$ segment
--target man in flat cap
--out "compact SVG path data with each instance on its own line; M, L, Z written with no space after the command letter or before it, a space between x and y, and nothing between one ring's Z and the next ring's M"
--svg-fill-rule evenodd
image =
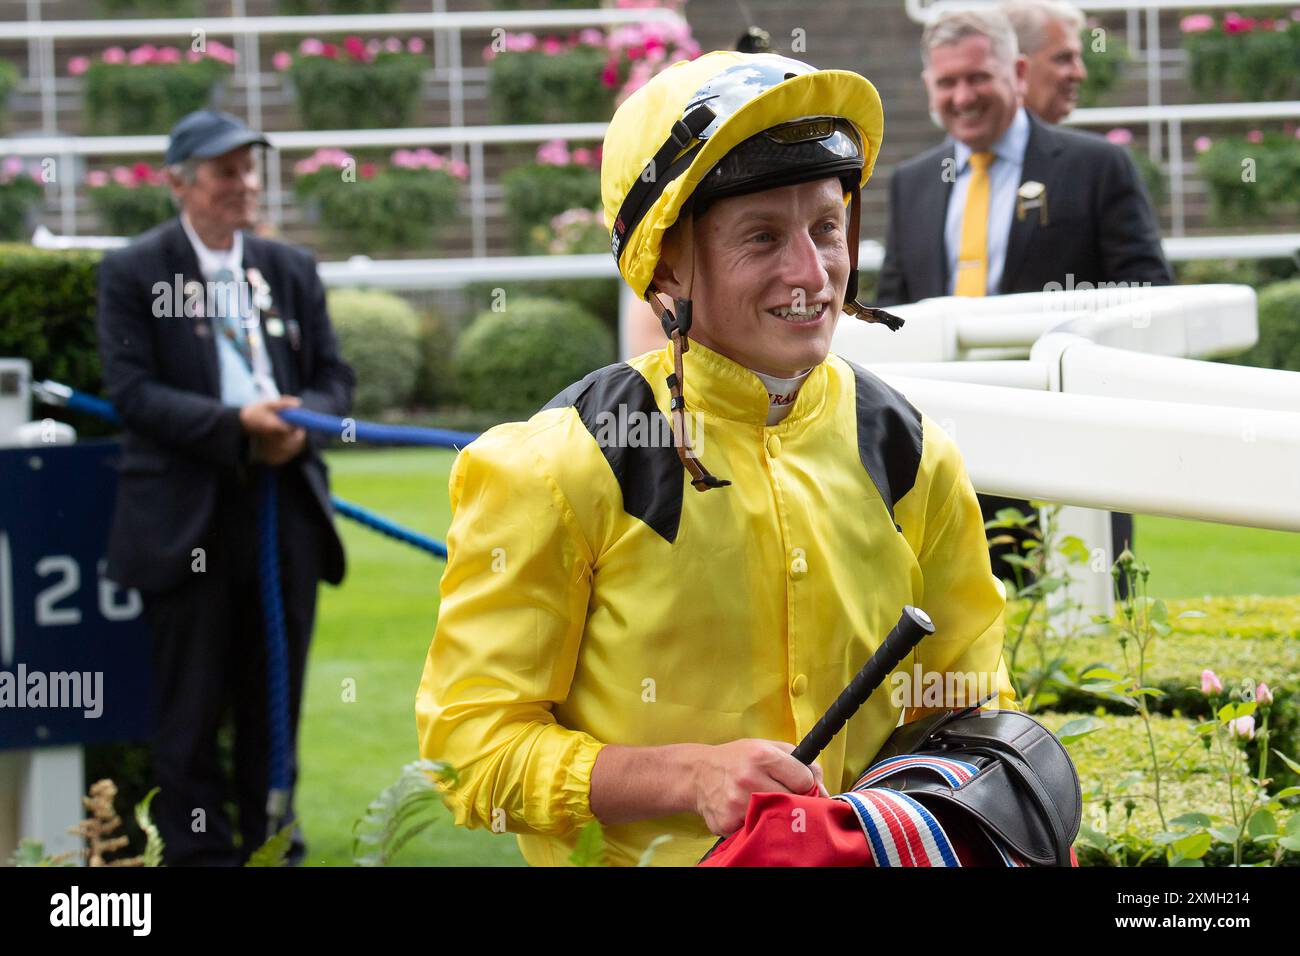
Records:
M282 420L279 410L297 406L337 416L348 414L354 373L340 358L313 256L300 249L253 235L261 180L254 148L271 144L229 113L206 110L188 114L172 128L165 160L179 215L104 258L99 271L97 333L105 386L125 425L119 485L108 550L108 576L120 585L140 589L152 634L156 707L155 780L161 790L152 811L165 843L167 865L238 865L267 840L269 829L293 821L292 781L296 779L296 730L319 579L340 583L344 573L344 553L333 523L326 469L310 437ZM278 548L289 683L288 802L282 809L268 808L271 725L258 542L258 492L263 470L271 470L278 490ZM233 788L225 778L217 738L227 716L233 716ZM306 849L296 830L290 862L300 861ZM228 792L239 813L233 823L225 812Z

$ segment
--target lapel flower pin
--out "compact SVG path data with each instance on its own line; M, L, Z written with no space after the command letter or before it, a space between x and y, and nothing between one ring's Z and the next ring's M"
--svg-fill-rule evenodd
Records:
M1039 214L1039 224L1044 226L1048 224L1046 187L1042 182L1030 180L1022 183L1017 192L1016 214L1018 221L1024 221L1028 212L1037 208Z

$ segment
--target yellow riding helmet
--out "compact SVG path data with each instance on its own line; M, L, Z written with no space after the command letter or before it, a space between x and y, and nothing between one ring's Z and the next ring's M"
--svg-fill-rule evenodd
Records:
M620 273L640 298L645 298L661 253L662 238L697 192L712 199L798 182L787 161L784 173L776 169L765 184L761 148L756 150L747 142L767 131L779 134L774 145L783 146L777 126L793 132L788 140L848 141L855 133L854 156L831 157L812 178L858 173L854 193L870 178L883 136L883 108L875 87L860 74L841 70L822 70L779 54L718 51L674 64L631 95L615 112L604 139L601 175L603 207ZM741 162L726 170L721 161L745 143ZM853 273L848 300L857 291ZM849 236L855 254L858 236ZM839 131L848 123L850 135Z

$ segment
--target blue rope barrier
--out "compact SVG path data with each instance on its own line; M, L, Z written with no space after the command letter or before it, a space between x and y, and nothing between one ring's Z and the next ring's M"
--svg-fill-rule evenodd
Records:
M337 498L331 498L337 512L364 526L441 558L447 558L447 549L441 542L404 528L373 512Z
M267 699L269 742L269 772L267 802L267 840L276 834L287 811L291 784L289 763L290 737L289 664L280 573L278 523L278 479L274 468L260 468L258 511L259 541L259 574L267 658Z
M475 433L412 426L390 425L340 418L301 408L282 409L279 414L287 422L314 432L348 441L358 441L370 444L439 447L459 449L477 438Z

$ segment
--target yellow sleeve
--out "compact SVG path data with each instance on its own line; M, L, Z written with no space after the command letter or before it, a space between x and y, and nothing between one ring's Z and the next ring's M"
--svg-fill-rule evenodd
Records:
M568 695L584 628L591 583L591 557L567 500L545 470L529 439L542 440L527 422L496 427L459 453L449 483L453 519L448 534L448 561L442 578L440 611L415 704L421 757L450 762L460 777L449 796L458 825L561 835L591 820L590 774L602 742L557 724L551 708Z
M977 688L999 693L987 708L1019 709L1003 656L1005 595L1004 587L992 574L984 523L977 498L955 443L927 417L924 422L925 457L933 462L926 504L925 533L918 557L923 579L923 608L934 621L936 632L917 647L923 673L975 674L975 684L968 693L974 699Z

